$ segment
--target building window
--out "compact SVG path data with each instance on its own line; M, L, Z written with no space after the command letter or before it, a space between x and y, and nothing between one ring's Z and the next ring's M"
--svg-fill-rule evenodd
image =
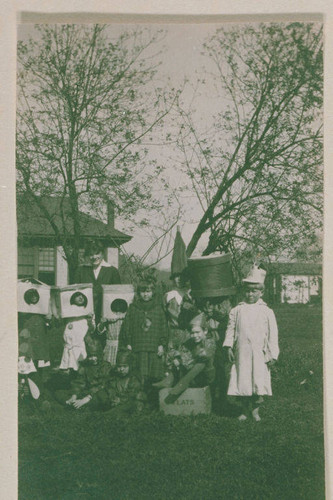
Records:
M55 248L39 248L38 257L38 279L43 282L50 285L55 285Z
M18 247L18 278L31 278L35 277L35 268L34 247Z

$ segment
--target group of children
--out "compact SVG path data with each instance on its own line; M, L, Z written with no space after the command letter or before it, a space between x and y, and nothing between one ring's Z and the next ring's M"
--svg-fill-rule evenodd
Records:
M64 333L64 348L60 366L50 368L46 318L36 314L19 314L19 368L22 397L30 390L30 396L38 400L45 387L51 390L51 399L67 407L76 409L85 408L106 410L117 406L138 412L146 407L157 407L159 388L170 387L166 402L172 405L187 387L201 387L210 386L214 402L225 410L228 403L227 396L237 396L241 403L241 413L238 418L244 420L251 415L256 421L260 420L259 405L265 395L271 395L270 367L276 362L279 353L277 324L273 312L262 299L265 271L255 266L244 281L244 301L232 308L233 297L224 296L216 298L206 297L194 301L184 273L174 276L174 288L162 297L156 290L156 282L153 275L144 276L138 283L135 297L125 315L119 300L119 317L112 321L101 318L96 325L92 317L67 318ZM77 290L70 299L79 307L84 307L85 296ZM49 373L46 383L40 375L43 370ZM33 300L33 289L28 300Z

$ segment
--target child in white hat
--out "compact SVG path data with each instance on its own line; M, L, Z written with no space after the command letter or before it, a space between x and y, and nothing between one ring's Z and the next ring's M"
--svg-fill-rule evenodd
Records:
M238 417L241 421L246 419L251 410L253 419L260 422L259 405L263 400L262 396L272 396L270 367L276 362L279 354L278 339L278 329L274 313L261 298L263 294L266 271L254 265L249 274L243 281L245 292L245 301L240 303L230 311L229 320L223 347L227 348L229 360L233 363L229 382L228 395L240 397L242 404L242 414Z

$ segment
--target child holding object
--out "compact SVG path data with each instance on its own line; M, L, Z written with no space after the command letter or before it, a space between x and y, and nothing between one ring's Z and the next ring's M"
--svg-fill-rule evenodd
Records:
M227 349L229 359L232 365L228 391L228 395L240 397L242 405L242 414L238 417L241 421L246 419L251 409L254 421L260 421L259 410L259 405L263 400L262 396L272 396L270 368L275 364L279 354L278 339L278 329L274 313L261 298L263 294L266 271L254 265L249 274L243 281L245 289L245 302L242 302L230 311L229 321L223 346Z

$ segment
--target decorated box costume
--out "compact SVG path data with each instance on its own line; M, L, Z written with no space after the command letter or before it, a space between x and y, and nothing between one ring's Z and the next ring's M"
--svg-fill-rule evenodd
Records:
M55 290L55 299L60 316L66 320L63 338L65 343L61 362L59 368L65 370L72 369L77 372L80 361L86 358L86 349L84 340L86 335L94 330L94 326L92 322L93 308L93 300L92 287L89 283L84 285L72 285L65 287L59 288ZM76 305L75 300L79 295L83 296L82 305Z
M36 368L44 368L50 366L50 355L48 331L47 332L48 323L45 317L50 314L50 299L51 287L36 280L18 280L18 319L19 341L19 346L25 342L29 342L29 355L33 361Z
M120 331L129 305L132 303L134 296L134 287L131 285L103 285L103 320L97 327L98 332L106 335L106 341L103 354L103 359L115 367L117 358Z

